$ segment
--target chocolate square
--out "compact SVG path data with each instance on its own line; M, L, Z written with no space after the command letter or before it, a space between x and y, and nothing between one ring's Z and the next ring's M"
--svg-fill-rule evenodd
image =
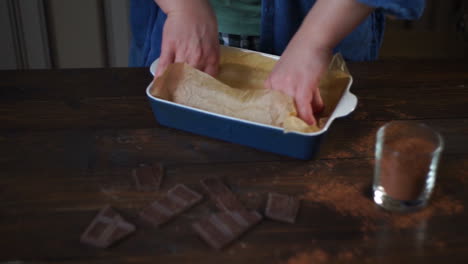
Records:
M202 196L189 188L182 184L179 184L174 187L168 191L166 195L160 199L152 203L147 207L143 209L140 213L140 217L146 221L157 227L169 221L178 215L189 209L202 200Z
M164 174L164 168L162 164L156 164L152 166L146 166L137 168L132 171L132 175L135 181L136 186L137 190L144 191L158 191L160 187Z
M241 211L237 211L217 213L195 223L192 226L199 236L212 247L216 249L221 249L228 245L262 220L262 216L255 211L248 211L245 210Z
M271 219L289 223L294 223L297 215L300 204L300 201L294 197L289 196L275 193L269 193L268 198L267 204L265 212L265 216Z
M125 237L129 235L135 231L135 226L127 222L117 213L109 206L107 206L100 210L100 211L90 224L82 235L80 239L81 242L95 247L102 248L106 248L114 244Z
M223 211L234 211L245 210L245 208L232 191L218 178L212 177L214 178L208 178L201 180L201 185L209 195L219 209Z

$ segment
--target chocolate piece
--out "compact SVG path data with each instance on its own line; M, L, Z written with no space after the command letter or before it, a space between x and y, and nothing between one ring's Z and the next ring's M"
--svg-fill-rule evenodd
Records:
M245 208L240 202L231 190L218 178L208 178L201 180L201 184L215 202L218 208L223 211L236 211L245 210Z
M268 218L289 223L294 223L297 215L300 204L299 200L293 197L285 195L274 193L269 193L268 198L267 205L265 210L265 214Z
M132 174L135 181L137 190L144 191L155 191L159 190L163 177L164 173L164 169L161 163L151 166L140 167L133 170Z
M207 218L194 223L192 226L197 233L211 246L216 249L221 249L239 237L249 229L258 223L262 220L262 216L255 211L249 211L244 210L240 211L224 212L221 213L213 214Z
M86 244L100 248L106 248L134 232L135 230L135 226L127 222L109 206L103 208L93 220L82 235L80 239L81 242Z
M140 217L145 220L157 227L169 221L173 218L196 204L201 201L202 197L201 195L193 191L184 185L183 184L179 184L169 190L167 194L162 198L154 202L140 212Z

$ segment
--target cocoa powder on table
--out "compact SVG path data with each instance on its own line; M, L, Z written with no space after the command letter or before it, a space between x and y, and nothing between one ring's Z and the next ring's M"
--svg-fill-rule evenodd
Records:
M432 217L438 215L453 215L461 213L464 209L463 203L443 193L440 189L436 189L430 202L427 207L413 213L407 214L393 213L382 210L375 205L370 197L366 197L364 190L367 186L363 184L351 184L342 182L339 180L330 180L326 182L319 182L307 185L308 191L301 197L305 201L311 201L323 204L341 214L357 218L361 221L361 231L370 231L375 230L380 222L384 221L399 229L411 228Z
M347 249L332 253L318 247L312 247L311 249L296 253L295 255L291 257L287 260L286 264L314 264L337 263L346 263L362 255L361 251L358 249Z
M305 264L316 263L318 264L323 263L328 263L330 259L330 255L328 253L321 249L316 249L310 252L303 252L296 255L290 258L287 262L287 264Z

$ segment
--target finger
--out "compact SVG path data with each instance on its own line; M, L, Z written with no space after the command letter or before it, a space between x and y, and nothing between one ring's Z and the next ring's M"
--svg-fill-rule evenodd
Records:
M216 44L212 50L204 59L205 66L203 70L203 71L212 76L215 77L218 75L220 68L220 64L219 66L220 60L220 54L219 45L217 42Z
M271 81L271 77L268 77L264 82L264 88L267 89L273 89Z
M169 65L173 63L174 61L174 54L172 50L168 50L170 51L162 51L161 56L160 56L156 72L155 77L156 78L163 74Z
M217 64L209 64L211 65L207 65L203 70L205 72L210 75L214 77L216 77L219 71L219 65Z
M313 112L317 114L323 111L324 109L324 105L323 100L320 93L320 90L317 88L314 93L314 95L312 101L312 106Z
M179 48L175 53L174 56L174 63L188 63L188 60L185 51Z
M316 121L313 114L313 111L311 102L312 98L305 96L302 94L297 94L300 96L296 96L296 105L298 112L299 118L300 118L306 122L307 124L312 125L316 124Z
M193 51L189 56L185 58L186 63L195 68L199 70L204 71L204 70L207 65L207 64L202 61L203 55L200 51Z
M294 98L296 94L296 87L291 80L291 78L286 78L282 75L276 74L274 70L264 82L264 88L279 91Z

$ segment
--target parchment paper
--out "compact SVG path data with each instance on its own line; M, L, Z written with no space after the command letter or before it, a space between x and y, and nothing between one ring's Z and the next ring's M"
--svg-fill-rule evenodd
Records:
M325 107L318 117L318 126L310 126L297 117L297 113L293 98L281 92L264 89L263 84L276 63L276 60L256 53L246 52L237 49L221 46L220 72L216 78L185 64L178 63L170 65L161 77L156 79L151 90L153 96L180 104L228 116L283 128L287 131L295 131L308 133L318 131L323 127L339 101L350 80L350 76L343 59L340 55L334 55L328 71L323 77L319 87Z

